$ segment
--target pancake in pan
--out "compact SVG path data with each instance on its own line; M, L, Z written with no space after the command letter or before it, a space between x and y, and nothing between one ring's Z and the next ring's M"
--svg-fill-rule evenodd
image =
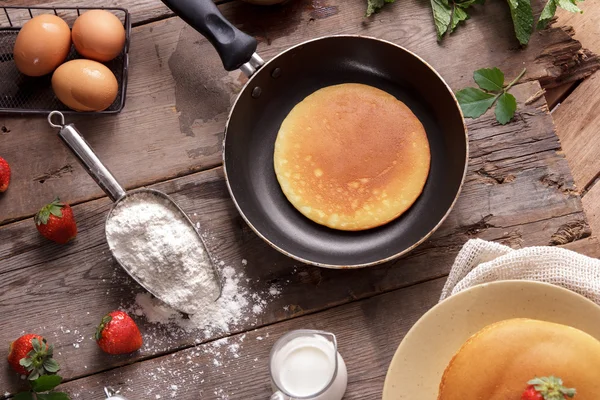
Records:
M385 224L399 216L412 206L423 190L429 172L430 162L429 143L423 125L407 106L385 91L367 85L350 83L326 87L315 92L296 105L282 123L275 143L274 166L278 181L285 195L295 208L315 222L335 229L353 231L369 229Z
M471 337L461 348L448 365L442 377L438 400L521 400L521 396L528 386L527 382L537 377L545 377L554 376L562 379L565 387L576 389L575 400L598 400L600 391L600 342L588 334L572 327L548 322L529 319L511 319L489 325Z

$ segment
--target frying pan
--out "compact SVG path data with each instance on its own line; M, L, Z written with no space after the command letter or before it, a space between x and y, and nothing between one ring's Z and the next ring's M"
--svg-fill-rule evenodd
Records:
M237 209L248 224L262 239L281 252L302 262L328 268L356 268L378 264L406 254L428 238L443 222L456 201L466 174L468 154L468 136L460 108L451 90L438 73L417 55L390 42L365 36L328 36L301 43L281 53L266 63L256 54L257 41L230 24L210 0L162 0L168 7L211 42L219 54L226 70L240 69L250 78L232 107L225 129L223 160L228 188ZM289 203L279 186L273 167L274 143L281 123L294 106L314 91L327 86L350 82L370 85L386 91L405 103L424 125L430 145L431 155L430 172L422 194L410 209L398 218L378 228L354 232L334 230L308 220Z

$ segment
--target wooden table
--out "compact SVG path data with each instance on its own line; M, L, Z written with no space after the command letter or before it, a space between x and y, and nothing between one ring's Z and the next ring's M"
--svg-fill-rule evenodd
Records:
M541 87L552 88L581 79L599 68L600 60L572 37L568 28L558 26L534 34L527 49L519 49L513 35L507 6L498 0L476 10L465 26L439 44L436 39L428 5L418 0L401 0L367 21L364 17L364 0L295 0L282 7L262 8L231 0L219 6L228 19L259 39L259 54L268 59L287 47L307 39L329 34L363 34L390 40L418 53L435 67L455 90L472 84L472 70L498 65L511 78L526 65L528 73L514 91L520 105L514 122L501 127L489 113L477 120L469 120L470 154L469 172L460 199L446 222L428 241L404 258L378 267L352 271L327 270L301 265L271 249L246 226L229 199L220 165L223 127L232 100L246 81L239 71L226 73L209 43L155 0L114 0L105 4L128 7L135 23L131 38L129 85L126 107L120 115L92 118L79 116L73 119L102 160L128 189L147 185L168 192L200 226L214 255L224 264L236 269L248 291L269 299L260 314L247 311L249 319L225 332L204 336L199 332L169 331L136 315L146 343L140 352L127 356L103 355L91 338L102 314L117 308L131 307L142 288L131 281L109 255L103 232L104 219L111 203L56 137L43 118L0 117L0 155L10 161L14 177L10 188L0 199L0 343L7 344L26 331L41 333L54 344L66 383L60 386L76 399L101 399L104 385L120 386L128 399L266 399L270 392L267 367L268 352L280 334L295 328L315 328L335 332L350 372L347 399L380 399L385 374L393 353L406 332L423 313L437 303L443 282L458 251L468 239L478 237L518 247L534 245L559 245L598 257L600 247L591 234L578 192L565 159ZM73 205L80 232L75 242L63 247L40 238L30 216L56 194ZM0 370L0 398L9 397L23 385L7 367ZM265 295L274 284L282 291L277 295ZM221 343L240 344L236 354ZM46 2L13 0L14 5ZM71 4L96 4L78 0ZM538 12L543 2L534 1Z

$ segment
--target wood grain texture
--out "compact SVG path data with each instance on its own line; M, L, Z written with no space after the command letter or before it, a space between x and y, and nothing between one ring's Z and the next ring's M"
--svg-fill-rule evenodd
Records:
M583 47L588 49L596 54L600 54L600 43L597 38L600 37L600 26L598 22L600 19L600 3L592 1L588 2L582 2L578 3L579 8L583 10L583 14L571 13L559 8L556 13L557 21L554 26L572 26L574 29L574 38L582 43Z
M444 276L448 271L458 251L465 241L475 237L502 242L513 247L569 243L589 235L589 230L565 160L558 152L559 144L543 97L528 106L523 103L541 89L537 81L516 86L513 91L520 104L519 113L513 123L503 126L495 123L492 112L477 120L469 121L470 151L471 158L467 181L455 208L441 228L426 242L404 258L375 268L349 271L325 270L301 265L275 251L256 236L242 220L229 198L220 168L192 174L153 186L171 195L195 222L199 222L214 257L247 277L242 282L249 292L269 298L261 315L247 314L252 318L232 328L232 332L239 332L327 309L331 307ZM74 206L79 228L78 238L68 246L59 246L46 241L37 234L31 218L0 227L0 313L4 327L0 332L0 343L7 343L25 331L41 332L54 342L64 366L62 373L68 379L75 379L111 368L154 357L228 335L227 331L206 335L197 331L169 330L141 319L140 324L147 343L133 358L101 355L90 338L100 317L112 309L131 306L142 289L131 281L111 258L104 237L104 218L111 204L106 197ZM13 373L0 370L0 386L11 392L16 389ZM281 287L281 296L267 296L272 284Z
M225 73L213 48L198 33L175 17L138 27L132 31L129 82L126 106L121 115L90 118L81 116L72 119L103 160L126 188L138 187L213 167L220 163L223 129L230 105L245 81L240 72ZM504 70L508 79L517 75L524 65L528 68L527 80L540 79L547 87L580 78L599 66L596 57L582 58L581 45L564 29L554 28L534 34L528 48L520 49L515 41L508 9L504 2L493 2L474 9L472 18L454 34L439 44L436 39L429 5L419 0L408 0L391 5L371 19L364 19L364 0L331 0L327 4L314 0L296 0L284 6L261 7L238 2L229 3L221 7L224 14L238 26L259 39L259 52L267 59L304 40L331 34L362 34L389 40L416 52L435 67L455 90L472 84L472 70L487 66L497 66ZM0 198L0 223L29 216L57 194L69 203L79 203L103 196L99 188L85 176L73 157L55 137L44 118L0 117L0 154L13 165L14 177L10 190Z
M570 82L547 90L545 94L546 101L548 105L550 110L552 110L561 102L566 99L572 90L577 86L579 82Z
M600 105L600 98L598 94L600 90L600 74L597 73L580 84L574 92L554 111L553 116L558 134L564 151L572 170L573 176L579 190L588 190L600 172L600 146L598 142L597 128L600 123L600 116L598 112Z
M314 329L330 331L336 334L340 351L348 368L349 382L345 399L380 399L387 368L401 340L419 318L430 308L436 304L445 279L441 278L330 309L323 312L302 317L186 349L140 363L121 367L70 382L62 386L75 399L100 399L104 386L109 385L120 389L122 393L132 399L155 398L199 399L266 399L270 393L268 366L269 352L277 339L292 329ZM596 238L588 238L562 246L595 257L600 257L600 247Z
M583 205L593 232L600 230L600 189L596 182L600 174L600 142L597 137L597 127L600 122L600 118L597 112L600 101L598 94L600 89L600 74L596 73L579 85L561 104L556 110L554 114L556 129L574 177L578 189L583 191L584 195ZM583 2L579 4L584 14L573 14L560 9L557 13L558 18L555 25L571 25L574 29L574 37L587 48L596 53L600 52L600 26L597 22L600 18L600 2Z
M600 232L600 184L597 183L591 187L591 188L585 195L583 198L583 206L587 217L589 221L590 228L592 229L592 232Z
M562 247L591 257L600 258L600 241L597 236L593 236L564 245L560 246Z
M585 48L596 54L600 53L600 44L597 39L600 35L600 26L597 22L600 18L600 3L596 2L582 2L578 5L584 12L580 14L571 13L559 8L556 13L557 19L553 26L569 26L573 28L573 37L582 44L583 48ZM556 104L565 99L577 83L571 82L548 90L546 94L546 99L550 109L553 109Z
M175 15L159 0L113 0L103 1L100 5L88 0L72 0L68 1L54 0L49 1L43 0L5 0L2 5L10 6L31 7L39 6L50 7L58 7L62 6L77 7L92 7L96 6L109 7L116 7L128 9L131 15L131 19L132 23L138 25L146 22L169 17ZM16 18L13 18L13 11L10 15L11 19L18 24L19 20L19 13L14 11ZM6 16L2 14L0 17L0 26L7 21ZM24 15L26 21L27 16Z
M62 386L75 399L100 399L105 384L120 388L123 394L131 399L166 399L231 399L260 400L268 398L271 392L268 370L269 351L279 337L292 329L318 329L336 333L340 354L344 357L348 371L348 386L344 399L367 400L380 399L388 366L401 340L420 316L437 303L444 279L438 279L427 283L381 295L362 301L334 308L318 314L303 317L228 338L226 342L222 340L197 346L169 355L116 369L68 383ZM231 345L238 345L239 349L231 352Z

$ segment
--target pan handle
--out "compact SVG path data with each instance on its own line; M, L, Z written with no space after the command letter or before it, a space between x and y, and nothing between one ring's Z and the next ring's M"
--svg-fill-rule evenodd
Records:
M82 165L86 171L97 183L113 202L117 201L125 195L125 191L106 167L101 162L97 156L73 124L65 125L64 115L57 111L52 111L48 116L48 121L51 126L55 128L60 128L58 135L75 156ZM56 116L60 120L60 124L55 123L52 118Z
M226 70L231 71L241 69L246 75L251 75L264 63L256 53L257 42L254 38L239 30L224 18L212 0L162 0L162 2L187 23L203 35L211 42L218 53Z

